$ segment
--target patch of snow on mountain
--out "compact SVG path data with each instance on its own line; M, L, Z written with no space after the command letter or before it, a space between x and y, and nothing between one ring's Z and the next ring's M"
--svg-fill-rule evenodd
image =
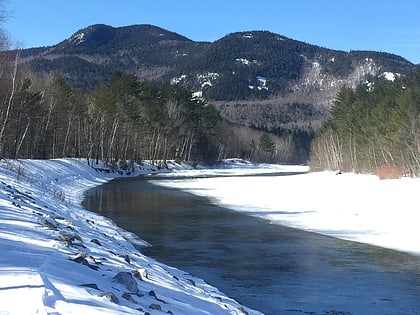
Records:
M365 84L367 88L368 93L369 92L373 92L374 90L374 82L368 81L366 81Z
M86 40L86 37L84 32L80 32L72 36L69 40L69 42L73 44L78 45L82 43Z
M367 74L368 73L374 72L376 65L375 61L371 58L365 58L365 66L367 70Z
M202 88L207 87L205 86L212 87L213 86L211 82L207 81L206 81L202 83L201 86Z
M395 81L396 78L402 76L398 73L389 72L385 72L381 74L380 77L382 77L389 81Z
M187 76L188 75L181 75L181 76L176 78L172 78L170 82L171 82L171 84L175 85L180 83L186 80Z
M251 63L248 59L244 58L236 58L235 61L237 63L246 65L250 65Z
M265 77L261 76L257 76L256 78L258 86L258 89L261 90L268 90L267 83L267 79Z
M214 82L218 79L220 75L218 73L212 72L209 72L205 73L197 74L196 78L197 78L198 83L200 84L202 89L205 87L212 87Z

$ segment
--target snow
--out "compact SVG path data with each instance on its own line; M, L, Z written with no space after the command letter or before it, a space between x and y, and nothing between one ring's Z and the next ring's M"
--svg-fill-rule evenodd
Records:
M106 169L95 170L84 161L76 159L0 161L0 284L0 314L146 314L172 313L177 314L261 314L239 304L202 280L143 255L133 244L149 245L138 237L116 226L112 221L82 208L81 203L84 191L118 177L157 173L154 169L146 164L138 167L134 174L114 173ZM418 193L420 179L406 178L391 180L380 180L374 175L340 174L329 172L307 173L307 166L272 165L268 164L255 165L245 161L233 159L210 167L183 165L169 163L170 172L161 170L157 176L164 177L152 183L178 188L208 198L213 202L272 222L344 239L367 243L419 255L420 251L418 221ZM123 282L119 280L128 277L128 281Z
M238 63L245 65L250 65L251 63L248 59L244 58L237 58L236 57L235 62Z
M380 77L384 77L386 80L394 82L397 77L399 78L401 75L398 73L389 72L385 72L381 74Z
M73 35L69 40L69 42L73 43L77 45L81 44L82 43L86 40L85 33L81 32L80 33Z
M196 178L153 181L153 183L176 188L210 198L214 203L255 216L266 219L275 224L279 224L331 236L342 239L360 242L420 255L420 230L418 226L418 193L420 186L420 179L406 178L391 180L381 180L373 175L362 175L349 173L338 175L332 172L318 172L291 176L266 176L215 178ZM283 171L304 171L294 166L283 166Z
M175 85L180 83L184 81L185 79L186 81L187 75L182 75L176 78L172 78L171 80L171 84Z
M166 314L260 314L241 305L199 279L143 255L132 244L133 238L138 243L145 243L133 235L117 227L112 221L83 209L80 204L85 190L125 174L114 173L107 170L96 171L83 161L75 159L43 160L0 161L0 270L0 314L16 315L27 314L146 314ZM151 167L143 166L130 176L155 172ZM185 170L186 166L172 165ZM122 278L129 279L123 283Z

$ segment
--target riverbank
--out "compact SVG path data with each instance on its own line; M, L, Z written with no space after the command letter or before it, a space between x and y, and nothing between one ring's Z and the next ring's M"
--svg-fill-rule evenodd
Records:
M153 181L154 184L181 189L190 193L209 198L216 204L251 215L263 218L273 223L322 234L342 239L370 244L413 254L420 255L420 230L418 226L419 211L418 206L418 193L420 186L420 178L406 178L381 180L376 176L350 173L338 174L331 172L316 172L292 176L265 176L218 178L198 178L177 180Z
M82 204L87 208L109 218L122 227L139 235L153 245L141 250L147 255L203 279L239 302L268 315L287 314L369 314L373 315L394 314L418 314L420 309L420 257L374 246L340 239L278 225L251 215L216 205L213 199L196 196L182 190L153 185L148 177L117 180L88 191ZM168 178L153 178L165 182Z
M104 168L98 173L84 161L73 159L0 161L0 251L0 314L147 314L252 314L261 314L237 303L203 281L174 268L167 266L141 254L132 244L141 240L119 228L112 221L83 209L80 204L84 191L117 177L156 173L158 169L148 166L139 167L134 173L113 173Z

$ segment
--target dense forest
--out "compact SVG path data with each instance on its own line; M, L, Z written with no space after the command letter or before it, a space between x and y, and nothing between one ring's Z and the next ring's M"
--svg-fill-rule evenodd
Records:
M5 158L36 158L40 159L66 157L86 158L90 161L104 161L112 164L129 161L140 162L144 160L158 161L164 165L167 159L176 159L186 161L210 161L230 157L241 157L257 161L290 162L296 158L296 150L289 136L279 137L245 127L231 124L223 120L216 108L202 99L193 97L190 89L180 85L140 80L134 75L115 72L107 82L90 91L84 91L71 85L59 74L51 78L39 77L27 69L19 67L19 52L11 59L6 59L11 54L5 54L2 60L0 103L0 157Z
M402 174L416 176L420 175L420 71L417 70L408 75L397 77L393 80L379 79L374 82L361 85L356 89L343 88L338 95L331 111L331 116L320 131L312 145L312 152L311 163L313 168L330 169L361 172L373 172L377 169L385 167L399 169Z

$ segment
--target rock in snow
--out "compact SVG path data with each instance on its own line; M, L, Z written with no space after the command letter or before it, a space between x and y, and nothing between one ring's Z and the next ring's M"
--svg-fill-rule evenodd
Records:
M59 159L55 160L0 160L0 268L0 314L16 315L29 314L163 314L262 314L244 307L201 280L193 277L180 270L163 264L140 253L126 237L127 233L115 225L112 221L86 210L80 205L84 191L122 175L108 171L97 172L84 161L76 159ZM151 173L151 168L146 165L130 176Z

